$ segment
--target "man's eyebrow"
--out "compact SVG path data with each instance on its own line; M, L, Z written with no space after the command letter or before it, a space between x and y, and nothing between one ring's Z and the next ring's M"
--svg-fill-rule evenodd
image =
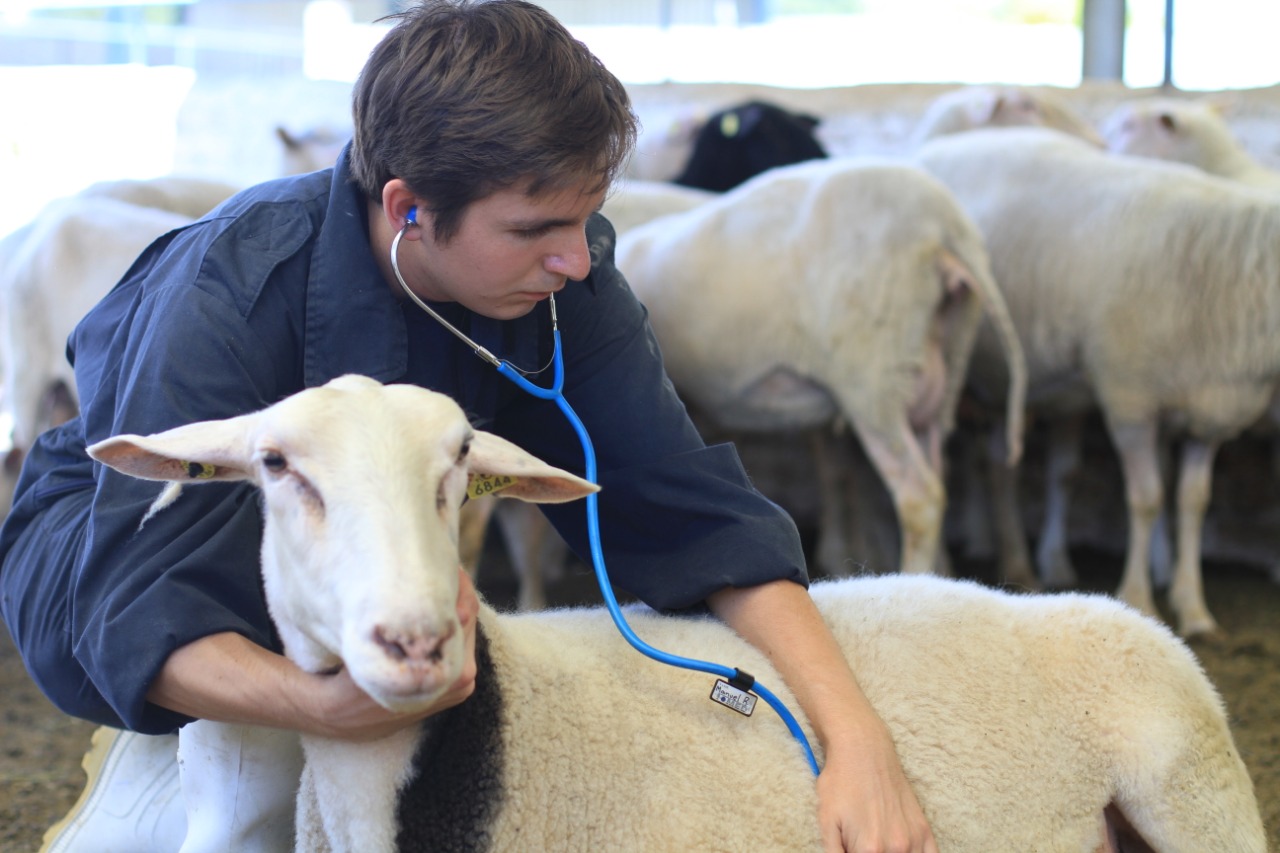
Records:
M535 230L558 227L566 227L575 224L576 219L551 217L543 218L534 218L515 218L510 221L511 226L520 230Z
M511 227L520 230L536 230L579 225L580 220L575 217L547 217L543 218L535 217L524 218L516 217L509 221ZM588 216L600 212L603 207L603 201L591 210Z

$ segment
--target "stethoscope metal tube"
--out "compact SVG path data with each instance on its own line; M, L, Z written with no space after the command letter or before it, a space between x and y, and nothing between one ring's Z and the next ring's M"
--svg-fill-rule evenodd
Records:
M411 225L417 225L413 218L409 218L393 238L390 250L390 260L393 271L404 293L424 311L432 317L456 337L471 348L480 357L497 368L503 363L485 348L477 343L454 326L410 289L401 272L398 262L398 249L401 239Z
M598 495L593 493L586 496L588 534L594 573L608 610L616 627L633 648L656 661L677 667L717 675L742 690L755 692L778 714L801 746L811 769L816 776L820 772L816 757L800 725L783 702L761 684L740 670L709 662L682 657L661 651L643 641L628 624L614 595L605 565L599 527ZM564 367L560 334L553 295L549 298L553 339L553 381L551 387L544 388L533 383L509 362L498 358L447 321L409 288L401 273L397 258L400 239L411 225L417 225L412 210L402 229L393 238L390 249L391 266L401 287L411 300L504 376L523 390L537 398L554 401L576 433L584 452L584 479L598 486L596 457L586 427L563 395Z

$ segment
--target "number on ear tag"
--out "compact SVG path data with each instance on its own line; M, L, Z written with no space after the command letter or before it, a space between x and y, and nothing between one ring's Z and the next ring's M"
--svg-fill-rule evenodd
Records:
M496 493L516 484L519 479L510 475L489 475L474 473L469 475L468 488L468 496L472 499L479 499Z

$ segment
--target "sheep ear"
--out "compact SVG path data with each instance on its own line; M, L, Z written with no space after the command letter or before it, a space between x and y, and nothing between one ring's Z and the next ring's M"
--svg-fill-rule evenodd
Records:
M556 467L548 465L509 441L484 431L476 431L467 459L472 478L469 494L473 497L483 497L490 494L538 503L561 503L571 501L599 491L599 486Z
M184 483L251 479L251 466L246 449L249 445L248 430L255 416L246 415L223 420L194 423L149 436L121 435L106 439L87 448L88 454L94 459L120 472L142 479Z

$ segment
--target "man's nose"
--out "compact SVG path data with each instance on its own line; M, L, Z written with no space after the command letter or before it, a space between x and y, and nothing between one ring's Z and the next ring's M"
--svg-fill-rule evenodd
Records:
M558 275L562 275L571 280L581 280L586 278L590 271L591 261L585 231L581 231L567 237L561 245L556 247L556 251L548 255L545 264L547 270Z

